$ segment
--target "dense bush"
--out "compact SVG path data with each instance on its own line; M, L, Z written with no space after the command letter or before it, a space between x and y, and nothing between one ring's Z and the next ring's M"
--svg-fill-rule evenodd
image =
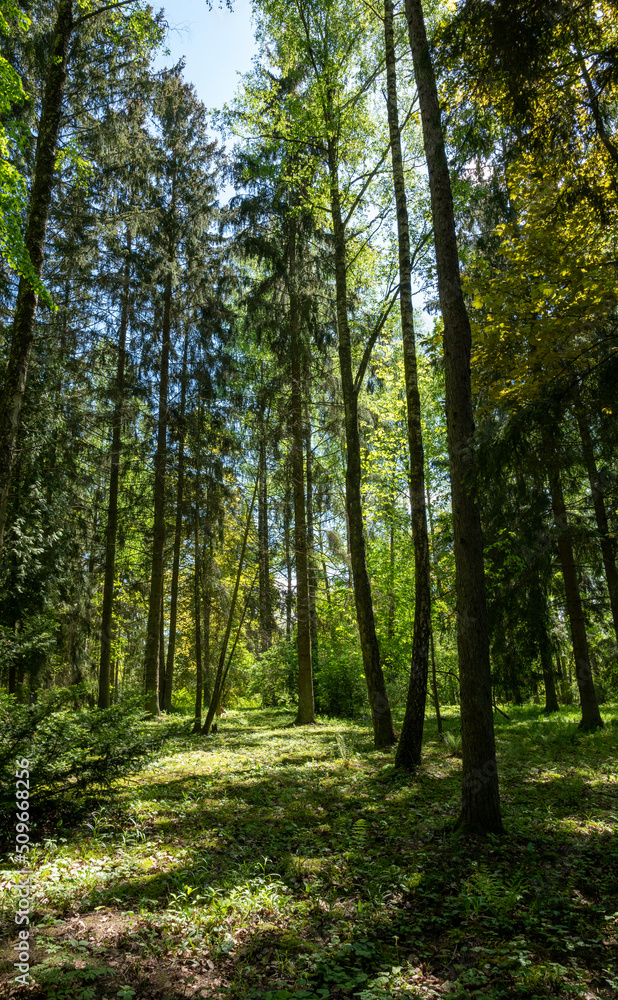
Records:
M141 767L158 751L173 729L147 720L135 701L121 703L103 711L88 709L75 710L74 706L83 693L73 688L45 696L36 706L19 705L11 695L0 698L0 841L4 849L11 845L15 814L15 761L26 758L29 762L31 840L35 841L60 821L75 818L110 791L114 780Z

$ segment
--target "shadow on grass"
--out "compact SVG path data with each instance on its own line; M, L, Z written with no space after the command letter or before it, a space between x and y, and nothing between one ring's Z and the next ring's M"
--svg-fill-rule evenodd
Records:
M134 847L136 861L148 850L160 871L111 879L74 899L84 923L102 913L129 915L133 925L121 926L113 947L124 956L127 977L137 997L178 997L192 978L213 996L223 991L234 1000L361 996L361 1000L416 995L555 997L593 988L603 997L615 996L610 958L616 939L618 850L613 835L616 817L604 805L618 787L610 778L597 788L602 763L616 755L616 728L608 725L600 734L573 736L563 716L537 722L518 713L497 727L507 837L476 841L454 836L444 826L457 815L460 761L447 755L431 721L427 725L426 763L415 781L392 770L392 755L373 751L361 727L331 722L310 731L270 732L264 712L258 725L242 729L231 717L215 738L182 740L167 757L184 777L145 774L139 787L140 807L157 804ZM110 828L104 845L111 858L122 846L121 830ZM204 770L200 775L188 770L197 753ZM147 983L139 979L149 962L153 965ZM163 966L169 979L156 985ZM273 716L280 726L285 712Z

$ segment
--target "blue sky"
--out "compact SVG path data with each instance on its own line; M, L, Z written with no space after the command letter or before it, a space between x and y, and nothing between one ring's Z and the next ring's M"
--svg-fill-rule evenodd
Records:
M251 0L234 0L234 9L232 13L226 7L218 8L218 0L213 0L213 9L209 11L206 0L171 0L164 7L166 19L170 27L166 42L171 54L168 58L159 57L155 64L158 68L164 65L171 65L184 55L186 59L185 78L195 85L199 97L207 108L218 108L233 97L239 81L238 73L244 73L251 69L255 45L251 20Z

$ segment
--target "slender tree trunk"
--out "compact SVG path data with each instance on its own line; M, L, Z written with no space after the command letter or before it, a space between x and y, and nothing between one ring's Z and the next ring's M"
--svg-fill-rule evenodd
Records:
M154 530L149 611L145 655L146 689L146 710L154 715L158 715L158 657L161 602L163 587L163 562L165 535L165 478L167 430L167 418L171 321L172 277L170 272L166 281L162 335L159 393L158 433L155 457L154 506Z
M323 512L321 500L321 494L319 494L320 498L318 513L318 522L317 529L319 544L321 566L325 589L326 598L328 606L331 606L330 584L327 569L324 549L322 527L322 514Z
M176 511L170 603L169 634L165 672L164 695L162 707L164 711L171 712L177 626L178 592L181 542L182 538L183 504L184 490L184 456L186 392L188 345L188 330L185 329L181 382L180 423L180 432L178 448L178 459Z
M398 113L396 77L396 58L393 29L393 1L385 0L385 49L387 76L387 104L397 219L400 284L400 306L406 392L408 441L410 457L410 495L415 567L415 608L413 646L407 704L396 756L396 765L412 769L420 765L428 677L429 643L431 632L431 589L429 548L425 502L424 455L413 316L412 287L412 270L407 203Z
M545 691L545 702L544 713L549 714L558 711L559 707L554 677L551 649L549 638L545 630L541 638L540 649L540 655Z
M431 673L432 695L436 717L437 727L438 733L441 734L443 729L438 692L437 681L437 675L433 633L433 628L430 631L430 649L432 670Z
M313 446L311 442L311 416L309 406L309 379L305 378L305 449L307 472L307 575L309 583L309 630L311 634L311 658L313 665L318 663L318 616L317 605L318 575L315 558L315 532L313 510Z
M615 636L618 643L618 570L616 566L616 552L615 543L609 528L604 498L603 485L597 469L592 438L582 400L578 395L575 407L575 412L582 444L582 453L590 484L592 498L608 590Z
M559 532L557 542L565 590L566 603L576 668L576 679L578 687L582 712L580 727L586 730L592 730L603 726L593 679L586 630L585 618L580 595L572 539L572 534L568 521L559 468L559 455L557 445L548 431L544 428L543 435L547 465L547 469L554 519Z
M309 616L312 656L312 664L316 665L318 661L318 628L316 598L317 594L317 574L315 554L313 466L312 432L310 410L310 398L309 359L306 357L306 367L304 383L304 424L306 468L307 526L308 589Z
M162 709L165 689L165 647L164 624L164 574L163 576L163 584L161 592L161 607L159 627L159 645L158 650L159 654L158 671L158 678L159 686L158 695L159 709Z
M287 480L284 501L284 510L283 517L286 576L286 640L289 644L291 640L292 622L292 567L290 537L291 515L291 504L289 480Z
M212 542L209 542L206 559L204 576L203 619L204 623L203 640L203 666L202 670L203 676L203 704L206 709L210 705L212 693L211 676L211 644L210 640L212 595L212 564L213 560L212 549ZM208 519L208 502L207 500L206 517Z
M457 825L471 832L502 832L492 704L488 627L481 522L474 487L474 428L470 371L471 331L461 286L452 194L442 129L437 89L425 28L422 0L406 0L405 7L419 101L430 189L440 303L444 325L445 383L447 434L452 498L457 605L463 771L461 813Z
M259 466L260 482L258 496L258 547L259 569L259 609L260 631L260 648L263 653L271 648L274 628L270 579L269 552L268 499L267 465L266 458L266 430L261 419L261 428Z
M426 465L426 507L428 519L430 546L430 559L433 569L438 597L442 598L441 576L435 546L435 539L431 500L429 464ZM430 647L432 670L432 694L436 716L438 732L442 734L442 722L438 697L437 674L433 622L432 622L430 633ZM444 628L443 618L441 614L442 632Z
M128 325L131 263L131 233L128 227L126 233L122 302L118 343L117 371L114 392L115 399L112 420L112 440L110 458L110 474L105 554L104 586L101 631L98 706L101 710L110 706L110 663L112 644L112 625L118 510L119 481L122 423L124 400L126 353L126 341Z
M196 457L196 477L195 518L194 544L195 548L194 561L194 603L195 625L196 673L196 687L195 718L193 732L199 733L201 729L203 690L203 670L201 624L200 578L201 580L200 537L200 451L201 427L201 408L198 414L198 427Z
M38 131L34 170L25 233L25 245L37 278L41 277L44 263L46 229L53 188L57 144L61 119L70 40L73 28L74 0L59 0ZM9 489L18 440L20 416L26 385L28 365L34 337L38 295L23 276L19 282L12 332L10 351L0 398L0 558L2 553Z
M297 599L297 639L299 699L296 720L297 725L313 724L315 720L310 619L307 534L305 499L305 478L303 456L304 442L302 386L302 348L300 330L300 307L297 290L296 227L295 219L290 215L288 256L289 272L289 339L291 386L291 426L292 434L291 451L294 518L294 545Z
M217 670L214 681L210 705L207 714L202 731L204 735L208 735L214 716L219 704L223 688L225 668L225 660L233 623L242 573L255 503L259 486L259 470L252 498L248 511L247 520L243 537L235 585L230 605L226 627L221 646Z
M330 109L332 98L329 94L329 115L332 129L328 141L328 157L330 181L330 200L333 228L335 261L336 302L339 356L347 448L346 463L346 507L355 602L360 641L372 719L375 747L380 748L394 744L397 738L395 733L381 665L379 645L375 625L370 580L367 566L361 491L362 467L358 412L358 391L354 383L351 336L348 315L345 231L341 211L334 115Z
M395 555L394 532L394 496L393 498L393 505L391 509L389 531L389 594L387 627L388 653L388 658L384 656L384 666L393 667L393 650L394 634L395 612L396 608L395 603Z

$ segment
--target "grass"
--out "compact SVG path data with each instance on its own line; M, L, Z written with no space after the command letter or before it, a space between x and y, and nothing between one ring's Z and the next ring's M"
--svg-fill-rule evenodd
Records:
M511 721L495 720L506 836L477 842L451 833L459 799L458 721L454 710L445 709L446 740L439 739L432 718L426 721L425 763L415 780L394 771L392 754L374 751L368 726L334 719L306 729L294 729L289 711L230 711L215 737L178 736L155 766L122 782L114 805L99 809L79 829L62 831L33 850L32 986L13 985L15 878L11 867L0 874L4 895L1 995L65 1000L212 997L234 1000L314 1000L355 997L365 1000L412 997L618 997L618 842L618 705L605 705L605 729L592 735L578 732L576 713L567 710L546 719L532 706L510 709Z

